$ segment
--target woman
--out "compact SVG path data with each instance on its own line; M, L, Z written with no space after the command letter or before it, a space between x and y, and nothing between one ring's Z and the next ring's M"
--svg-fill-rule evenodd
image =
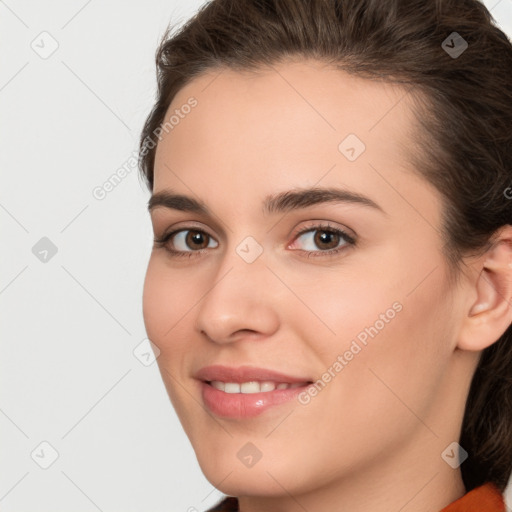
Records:
M165 386L206 478L228 496L213 510L268 511L505 511L503 496L512 468L512 178L512 46L478 0L392 0L213 0L173 36L166 32L157 53L159 95L142 131L140 167L152 195L149 204L155 239L144 286L144 319L148 335L160 352L158 363Z

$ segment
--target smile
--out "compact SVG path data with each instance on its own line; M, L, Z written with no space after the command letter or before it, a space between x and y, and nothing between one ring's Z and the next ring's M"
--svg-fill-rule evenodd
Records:
M307 382L299 383L274 382L272 381L251 381L239 383L231 382L224 382L216 380L214 381L206 382L216 389L231 394L241 393L244 394L249 394L275 391L273 390L292 389L304 386L308 384Z

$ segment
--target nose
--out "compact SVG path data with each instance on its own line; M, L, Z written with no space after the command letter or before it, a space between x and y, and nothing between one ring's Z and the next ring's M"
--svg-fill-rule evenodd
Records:
M279 323L278 308L279 292L276 288L280 283L264 263L262 256L251 263L245 262L233 248L224 258L209 282L204 297L200 302L197 309L196 328L211 341L220 344L227 344L243 339L265 338L272 335L278 329Z

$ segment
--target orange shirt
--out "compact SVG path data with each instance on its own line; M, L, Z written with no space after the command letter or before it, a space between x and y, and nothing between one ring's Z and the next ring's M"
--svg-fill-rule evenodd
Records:
M472 490L440 511L441 512L505 512L505 504L503 495L495 485L491 483L487 483Z
M505 512L506 509L503 495L495 485L491 483L487 483L472 490L443 509L439 512ZM236 497L227 497L218 504L205 512L239 512L238 505L238 501Z

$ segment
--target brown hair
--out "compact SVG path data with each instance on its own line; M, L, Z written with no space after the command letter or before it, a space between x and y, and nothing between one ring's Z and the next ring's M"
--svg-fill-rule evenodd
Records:
M154 138L174 97L180 89L203 72L224 68L247 71L292 58L315 58L358 76L403 85L415 100L415 116L421 129L415 138L416 152L409 155L417 172L440 192L443 200L442 232L445 253L455 280L463 269L463 257L486 251L497 229L512 222L512 203L505 192L512 182L512 45L506 35L495 26L492 16L483 4L477 0L213 0L205 5L174 34L167 28L156 54L158 88L156 102L144 125L140 141L139 166L148 188L153 190L153 170L156 148ZM467 492L489 480L504 492L512 469L512 330L510 326L498 341L484 350L470 387L459 443L470 455L460 468ZM449 48L454 46L454 31L469 45L460 55L449 54Z

